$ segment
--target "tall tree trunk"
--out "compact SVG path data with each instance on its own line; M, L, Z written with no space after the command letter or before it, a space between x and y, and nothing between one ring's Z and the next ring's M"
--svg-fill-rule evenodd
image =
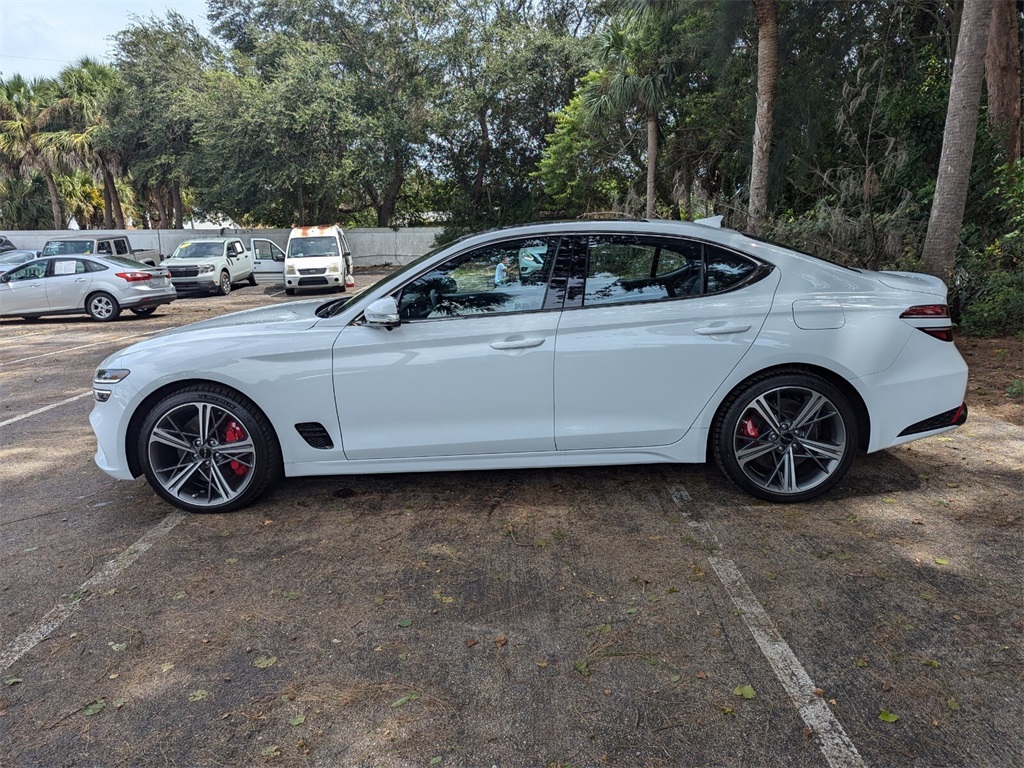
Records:
M299 227L306 227L306 221L305 200L304 191L304 185L301 179L298 183L297 195L298 193L298 213L299 219L298 223Z
M109 230L114 228L112 213L112 206L110 188L106 178L107 174L104 168L103 199L103 228Z
M753 145L748 213L750 220L747 225L756 233L760 228L767 211L770 153L773 129L774 107L778 77L778 57L779 9L777 0L752 0L758 27L757 80L757 101Z
M658 120L655 112L649 110L647 118L647 165L646 194L647 198L645 218L652 220L655 216L656 192L655 185L658 144Z
M158 223L158 229L168 229L168 214L164 192L159 186L153 193L153 198L157 208L159 220Z
M180 180L174 179L171 185L171 198L173 214L173 229L183 229L183 206L181 193Z
M105 202L109 194L110 209L113 227L119 229L125 229L126 225L123 210L118 191L117 191L115 178L109 167L105 166L103 168Z
M985 59L985 73L988 101L988 120L995 128L999 140L1006 153L1006 160L1012 162L1021 158L1021 76L1020 59L1021 47L1018 29L1016 0L996 0L992 8Z
M378 217L377 227L389 227L394 216L398 199L404 180L405 173L404 158L397 152L393 161L391 178L377 209Z
M46 182L51 204L54 225L54 229L64 229L63 219L60 207L60 199L53 175L49 168L43 168L43 174Z
M987 35L993 0L968 0L964 5L950 90L942 148L934 198L922 255L922 270L948 281L953 270L956 247L963 220L976 135Z
M477 117L481 133L481 137L477 160L477 168L472 189L470 204L470 213L474 216L479 214L483 200L484 184L487 168L489 164L491 152L491 144L487 119L487 107L480 107Z

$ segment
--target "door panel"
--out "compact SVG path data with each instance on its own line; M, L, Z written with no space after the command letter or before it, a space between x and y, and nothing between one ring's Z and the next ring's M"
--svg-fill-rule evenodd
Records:
M50 276L46 278L45 283L47 302L51 310L62 310L83 308L88 290L92 280L92 274L87 271L82 260L54 258L52 263Z
M284 251L269 239L253 238L250 243L253 256L253 268L258 277L262 276L283 277L284 269ZM279 260L274 260L275 254Z
M11 271L9 281L0 283L0 311L5 315L27 314L47 311L49 307L47 302L45 290L47 262L43 261L29 264Z
M359 325L348 326L340 335L334 351L334 381L344 451L348 459L424 457L553 450L553 344L558 311L507 315L481 315L405 323L391 331Z
M682 438L717 388L750 348L768 314L779 279L778 271L733 292L700 296L700 279L692 281L693 256L684 246L671 256L675 260L660 271L656 262L645 277L625 274L620 279L605 269L592 270L586 295L598 304L563 311L557 334L555 372L555 438L557 451L670 445Z

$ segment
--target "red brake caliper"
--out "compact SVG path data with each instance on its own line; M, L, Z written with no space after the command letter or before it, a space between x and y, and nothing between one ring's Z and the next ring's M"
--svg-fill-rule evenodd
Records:
M246 439L246 433L236 421L232 420L227 425L224 439L225 443L232 443ZM236 475L241 476L247 473L248 467L236 460L232 460L229 465Z
M748 418L741 422L743 436L753 439L759 438L759 431L751 419Z

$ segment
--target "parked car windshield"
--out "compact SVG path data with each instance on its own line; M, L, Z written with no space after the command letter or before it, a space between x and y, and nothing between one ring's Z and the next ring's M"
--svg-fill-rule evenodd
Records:
M186 242L179 245L171 257L171 259L184 259L210 257L215 257L220 256L223 252L223 244L216 242Z
M324 236L320 237L312 237L294 238L288 242L288 258L294 258L332 256L338 256L337 240L333 237Z
M54 240L46 243L44 247L41 255L46 256L75 254L87 254L92 253L94 246L94 241L90 240Z

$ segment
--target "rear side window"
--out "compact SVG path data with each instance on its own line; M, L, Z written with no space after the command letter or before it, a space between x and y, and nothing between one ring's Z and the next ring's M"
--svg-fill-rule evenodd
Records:
M705 249L707 293L716 293L728 290L741 283L757 270L757 265L750 260L740 255L713 245L707 244Z
M587 306L620 303L657 301L701 294L702 288L701 244L695 241L665 240L639 236L595 236L588 238L588 264L586 285L583 304Z
M97 252L101 254L112 255L112 249L110 241L99 241L97 244Z
M127 255L129 252L127 241L122 239L116 239L113 241L115 250L118 255Z

